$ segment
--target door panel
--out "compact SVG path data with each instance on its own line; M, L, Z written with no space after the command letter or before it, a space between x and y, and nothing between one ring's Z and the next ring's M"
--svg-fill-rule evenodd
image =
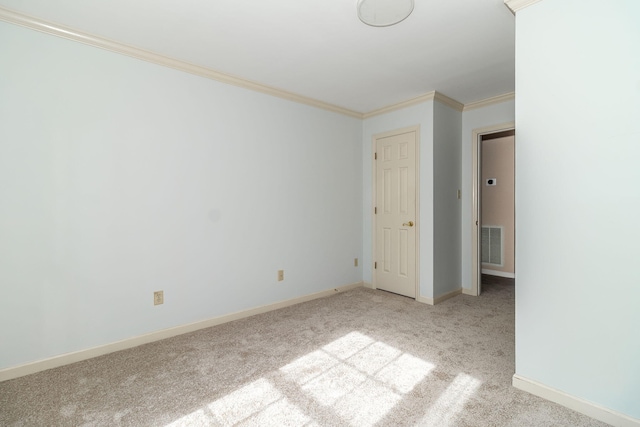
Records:
M377 288L415 298L416 294L416 166L415 158L416 148L416 132L413 131L376 139L376 151L379 155L376 161L376 198L377 202L376 227L376 260L378 267L375 271Z

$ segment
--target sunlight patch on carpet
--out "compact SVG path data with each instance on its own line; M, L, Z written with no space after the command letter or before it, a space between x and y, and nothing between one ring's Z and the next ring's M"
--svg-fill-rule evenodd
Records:
M395 348L387 345L381 342L374 342L374 343L363 349L349 358L348 363L356 369L369 375L373 375L379 371L400 356L402 352Z
M469 399L481 385L481 381L461 372L454 380L445 391L431 407L419 425L445 427L456 425L456 420L459 413L463 410L464 406Z
M334 406L335 412L344 420L353 426L372 426L382 419L403 397L399 394L394 392L376 381L368 378L364 383L359 384L352 393L347 394L344 398L339 400Z
M317 350L304 356L281 368L280 371L285 374L286 378L299 384L304 384L325 372L340 362L331 356L321 350Z
M269 405L281 399L283 395L267 380L262 378L241 388L208 405L208 408L214 420L225 425L233 425L264 409Z
M314 398L321 406L328 406L332 405L341 398L352 392L357 387L367 379L365 375L347 366L341 364L331 369L308 383L303 385L301 389Z
M193 412L173 422L165 427L221 425L226 426L241 425L245 423L249 425L303 425L309 422L310 418L303 413L300 409L286 399L268 380L261 378L219 399L203 408Z
M430 373L434 365L389 345L354 331L294 361L279 369L286 379L295 383L321 406L332 408L339 417L351 425L370 426L379 421L402 399L402 395L408 393Z
M275 371L272 380L263 377L175 421L166 427L209 425L230 425L303 426L315 421L298 406L291 402L284 394L291 393L290 387L294 387L294 393L302 392L309 401L326 410L346 424L354 426L372 426L381 420L436 367L432 364L361 333L354 331L328 344L297 359ZM466 401L479 385L480 381L461 373L434 405L430 412L430 418L424 420L432 425L445 426L451 423ZM282 384L281 391L275 384Z
M311 419L300 410L300 409L285 398L284 398L270 405L269 406L238 425L243 426L301 426L306 425Z
M409 393L420 381L422 381L435 366L421 359L406 353L404 353L394 361L387 365L376 374L375 378L403 394Z
M205 412L203 409L199 409L171 423L166 425L165 427L181 427L190 426L201 427L208 426L211 424L212 420Z
M376 341L371 338L358 332L352 332L324 346L322 349L329 354L334 356L342 360L347 359Z

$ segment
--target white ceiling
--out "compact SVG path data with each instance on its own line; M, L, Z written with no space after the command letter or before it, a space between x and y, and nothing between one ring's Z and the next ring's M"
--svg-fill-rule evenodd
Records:
M356 15L356 0L0 0L0 6L79 30L252 81L362 113L368 112L419 96L435 90L464 104L515 91L515 18L501 0L417 0L412 15L396 26L380 28L364 25Z

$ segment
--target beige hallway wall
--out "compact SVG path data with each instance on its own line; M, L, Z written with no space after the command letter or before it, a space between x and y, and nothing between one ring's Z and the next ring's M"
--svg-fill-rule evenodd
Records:
M483 226L503 226L503 266L483 263L481 268L508 273L515 273L515 212L514 187L515 137L513 135L493 139L483 140L482 145L481 200L481 220ZM497 179L497 185L493 186L486 185L487 179Z

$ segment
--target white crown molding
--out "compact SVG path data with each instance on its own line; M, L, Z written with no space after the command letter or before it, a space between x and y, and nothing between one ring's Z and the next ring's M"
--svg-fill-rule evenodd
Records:
M366 113L362 113L293 93L219 72L211 69L172 58L105 38L87 33L5 8L0 6L0 20L48 34L124 55L145 61L214 80L295 102L330 111L359 119L364 119L398 110L428 101L435 100L451 107L458 111L464 111L510 100L514 97L513 93L497 96L465 105L436 91L432 91L423 95ZM508 2L531 4L541 0L504 0Z
M512 385L517 388L586 415L590 417L614 426L627 427L640 427L640 420L612 410L561 391L516 374L513 374Z
M464 105L463 111L466 111L489 106L508 101L515 100L515 92L505 94L496 96L481 100L472 102Z
M463 104L436 91L435 96L435 100L440 102L451 107L452 108L460 112L462 112L464 108L464 104Z
M232 85L303 104L361 119L364 114L293 93L222 73L217 71L141 49L112 40L94 35L18 12L10 10L0 6L0 20L32 29L41 32L92 46L171 68Z
M369 112L363 114L363 118L365 119L398 110L432 100L434 100L436 92L434 91L429 92L429 93L394 104Z
M515 99L515 92L512 92L465 104L463 104L436 91L433 91L426 94L404 101L376 110L363 114L364 119L387 113L411 106L428 101L434 100L438 101L455 109L455 110L465 112L471 110L490 106Z
M363 118L365 119L405 108L425 102L434 100L438 101L455 109L458 111L463 111L464 105L455 100L444 95L436 91L431 91L429 93L394 104L363 114Z
M527 7L540 1L542 0L504 0L505 5L515 14L517 12Z

